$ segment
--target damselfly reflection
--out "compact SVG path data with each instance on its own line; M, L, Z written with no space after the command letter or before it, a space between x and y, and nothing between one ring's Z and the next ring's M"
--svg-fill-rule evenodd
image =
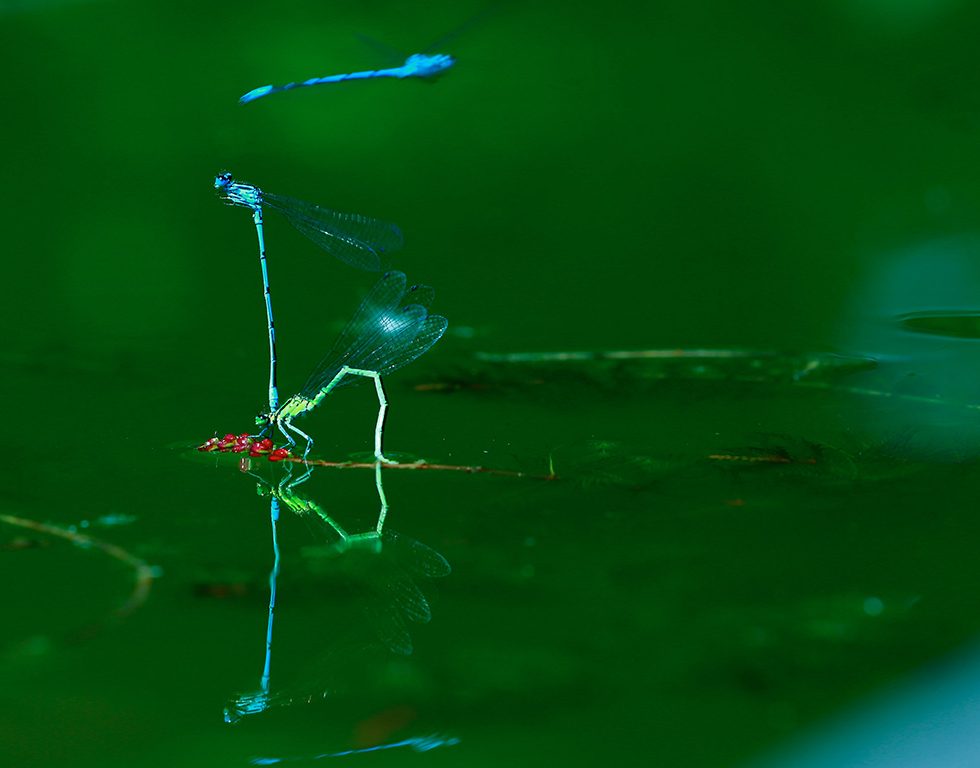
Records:
M439 734L431 734L424 736L418 736L394 742L390 742L373 746L298 757L257 757L249 761L253 765L274 765L291 762L315 760L403 748L410 748L416 752L427 752L440 747L457 745L460 741L457 737L449 737Z
M358 675L358 659L364 664L363 674L373 675L371 667L384 662L384 654L410 655L414 648L409 626L431 621L430 604L416 582L421 579L444 577L452 571L446 559L428 546L386 528L388 504L383 484L382 464L375 464L375 483L379 504L378 516L369 530L353 531L311 497L305 485L313 475L311 466L294 478L291 464L278 484L251 473L258 481L258 492L270 500L274 562L270 577L270 597L263 668L259 688L234 697L225 707L225 721L232 723L275 707L326 700L337 695L345 687L340 679ZM329 664L316 675L305 675L302 683L273 691L271 684L273 638L280 559L279 538L279 511L284 508L310 523L321 543L301 549L311 583L330 582L323 590L328 603L342 607L351 606L355 610L331 611L325 622L329 629L320 632L330 656ZM364 651L372 647L384 653L369 660ZM352 635L362 639L345 644Z

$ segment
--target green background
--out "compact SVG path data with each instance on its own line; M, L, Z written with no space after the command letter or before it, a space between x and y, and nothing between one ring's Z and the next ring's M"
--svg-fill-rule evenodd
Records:
M114 514L136 517L130 525L88 531L161 568L147 602L123 621L106 620L130 591L128 569L96 551L0 522L0 564L7 617L0 625L0 751L19 765L239 766L255 755L302 757L436 733L461 742L423 754L394 748L363 760L450 765L740 764L971 639L980 627L975 554L978 431L976 338L904 331L896 316L977 308L980 194L978 10L960 1L500 3L444 46L459 63L436 82L377 80L298 90L239 106L237 96L259 85L397 64L357 38L361 34L413 53L483 10L483 3L0 2L3 267L8 459L0 470L0 513L68 527ZM558 473L559 482L443 472L386 472L390 527L440 553L453 565L450 577L419 580L434 618L411 631L416 651L405 659L379 650L359 609L366 595L384 604L385 571L370 558L323 560L303 553L326 535L284 512L274 691L331 690L327 700L281 707L231 726L221 722L225 701L259 682L270 559L267 504L233 462L187 450L214 434L246 431L265 400L266 347L254 232L247 211L221 206L211 182L220 169L278 193L398 222L407 241L391 265L438 289L434 309L451 320L445 340L389 383L388 447L440 462ZM297 390L374 278L333 261L272 214L265 219L284 396ZM480 362L473 353L662 349L769 349L752 375L736 365ZM366 387L339 393L303 422L322 457L337 460L370 449L374 394ZM377 503L369 472L320 469L304 489L351 530L371 526ZM811 377L805 361L860 361L865 371ZM380 717L387 725L375 740L357 735Z

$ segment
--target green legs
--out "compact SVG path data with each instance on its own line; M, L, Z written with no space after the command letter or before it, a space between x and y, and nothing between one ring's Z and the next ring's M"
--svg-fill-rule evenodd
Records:
M345 376L352 375L369 378L374 381L379 404L379 408L375 431L374 452L375 458L380 462L392 464L397 463L385 457L383 453L383 431L387 413L388 403L380 374L374 371L343 366L329 383L315 398L309 399L299 396L292 398L284 404L278 413L273 414L271 421L277 425L291 447L297 444L293 434L301 437L307 442L302 457L306 458L313 445L313 438L292 424L293 418L312 409L334 389Z
M380 505L379 514L374 530L357 533L349 533L327 513L325 509L308 497L295 490L307 481L312 474L313 468L309 466L299 478L291 479L291 466L274 493L273 501L281 500L286 506L299 516L316 515L333 530L339 539L334 548L341 553L355 547L366 548L375 552L380 551L382 535L388 509L388 505L382 479L382 462L375 462L375 482ZM278 514L278 503L275 510Z
M376 487L380 503L380 508L378 520L376 526L376 533L379 538L382 535L384 523L388 509L388 505L382 482L381 473L381 462L375 463L375 473Z
M383 454L382 446L383 436L383 430L386 418L388 404L380 374L374 371L352 368L345 365L341 369L330 383L323 390L324 395L329 394L346 375L356 375L374 379L379 405L379 409L375 432L375 456L378 461L392 464L397 463L386 458Z

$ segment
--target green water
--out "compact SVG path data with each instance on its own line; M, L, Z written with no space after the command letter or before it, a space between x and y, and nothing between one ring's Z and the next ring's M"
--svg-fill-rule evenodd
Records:
M301 758L437 735L452 742L422 753L407 746L346 758L381 765L740 765L925 665L969 644L980 629L976 449L980 442L977 335L980 192L980 80L974 32L980 13L960 2L830 2L804 11L783 3L503 4L445 46L460 62L437 83L380 81L298 90L239 107L237 96L259 85L391 65L359 33L412 53L480 10L481 3L308 2L284 3L0 2L4 80L2 196L7 459L0 470L0 574L6 587L0 634L0 763L16 766L243 766L253 757ZM224 723L228 701L260 687L271 567L269 500L232 457L201 456L192 447L216 433L247 431L265 402L267 364L261 289L250 215L216 200L212 175L223 168L280 193L399 222L408 243L392 264L438 290L433 310L450 318L450 333L427 355L390 379L386 448L443 464L522 472L526 477L446 471L384 471L389 539L379 552L340 552L322 521L283 510L277 533L282 553L268 711ZM266 217L283 396L296 392L374 279L326 258L281 219ZM371 449L376 405L370 386L339 391L300 424L317 438L315 456L336 462ZM320 467L301 489L348 532L372 530L379 510L373 471ZM506 352L732 350L703 356L501 359ZM147 593L134 592L137 559L153 569ZM250 469L275 484L284 468L256 459ZM445 558L450 574L425 570Z

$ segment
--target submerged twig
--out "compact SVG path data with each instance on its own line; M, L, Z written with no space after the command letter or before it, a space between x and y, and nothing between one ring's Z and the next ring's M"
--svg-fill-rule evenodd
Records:
M756 455L734 454L708 454L707 459L714 461L720 461L740 463L759 463L790 464L794 463L815 464L817 463L816 459L811 458L795 461L788 456L775 454Z
M132 613L145 602L149 594L153 579L157 577L158 571L146 562L118 546L72 530L28 519L0 513L0 522L65 539L80 547L97 549L110 557L123 563L133 569L135 576L134 587L126 601L113 612L114 618L124 618Z
M793 385L806 388L821 389L855 395L891 399L907 402L920 403L930 405L940 405L974 411L980 411L980 404L946 399L939 397L893 392L874 388L840 385L824 382L818 382L796 381Z
M775 350L733 349L658 349L636 350L601 350L542 352L496 353L477 352L475 356L477 360L496 363L529 363L604 360L653 359L749 359L770 358L780 356Z
M677 362L705 363L713 361L733 368L703 370L699 364L690 369L691 376L686 376L676 367L659 371L659 375L642 377L647 379L686 378L721 378L748 383L784 383L794 387L826 390L859 396L958 408L970 411L980 411L980 403L952 400L937 396L910 394L873 387L841 384L840 377L874 370L880 363L874 355L852 355L828 353L796 354L781 353L774 350L741 348L720 348L712 349L692 348L686 349L599 350L545 352L493 353L477 352L474 358L480 362L501 365L525 366L608 361L659 361L665 365ZM437 382L419 386L415 389L443 389Z

